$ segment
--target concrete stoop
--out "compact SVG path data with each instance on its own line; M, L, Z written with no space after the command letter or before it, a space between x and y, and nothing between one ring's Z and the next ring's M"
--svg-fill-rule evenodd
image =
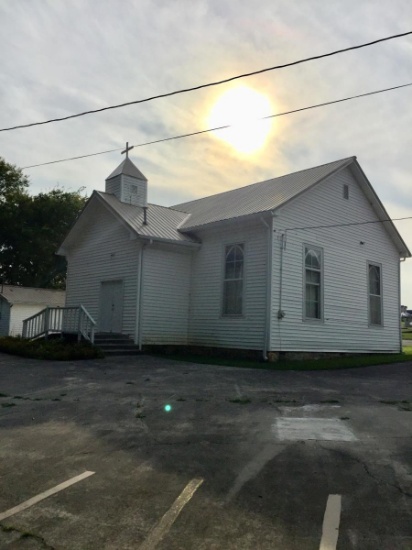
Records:
M94 344L101 349L106 356L135 355L137 355L141 353L138 346L134 344L133 340L127 335L112 333L97 333L94 340Z

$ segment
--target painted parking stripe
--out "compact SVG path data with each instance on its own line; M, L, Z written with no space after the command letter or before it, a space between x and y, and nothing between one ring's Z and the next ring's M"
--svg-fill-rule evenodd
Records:
M200 478L191 480L179 496L174 502L169 510L165 514L156 526L151 531L146 539L139 548L139 550L153 550L168 532L185 505L187 504L204 480Z
M86 471L85 472L62 483L48 490L41 493L22 503L17 506L10 509L0 514L0 521L1 521L18 513L49 497L67 488L72 485L89 477L96 472Z
M320 546L320 550L336 550L339 533L340 518L341 512L341 495L329 495L325 512L322 530L322 537Z

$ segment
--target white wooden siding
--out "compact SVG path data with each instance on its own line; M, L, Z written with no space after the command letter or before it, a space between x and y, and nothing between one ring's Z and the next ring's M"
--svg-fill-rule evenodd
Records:
M0 336L7 336L9 333L10 307L8 302L4 299L0 297Z
M286 248L283 255L282 309L285 313L284 319L278 321L279 300L280 258L279 231L274 233L273 246L273 272L271 334L270 349L286 351L347 351L356 352L379 351L399 351L398 253L381 223L364 225L318 229L288 230L286 236ZM274 220L274 229L281 230L291 228L368 221L378 218L347 167L327 181L322 183L284 208ZM323 321L303 320L303 245L310 244L323 248L324 262ZM383 327L368 327L368 286L367 261L382 263L383 293ZM349 185L349 201L343 198L343 184Z
M266 303L267 228L261 223L250 224L244 223L237 225L233 224L222 229L199 233L202 243L201 249L193 254L191 297L189 324L189 342L194 345L218 347L262 350L264 343L264 335ZM234 243L245 243L243 313L241 317L222 316L222 306L225 246Z
M180 253L169 250L165 247L151 246L145 247L143 259L142 334L143 335L142 344L150 344L165 345L169 344L184 345L188 344L188 323L189 301L191 269L191 253Z
M90 213L88 222L83 229L81 238L76 242L76 246L68 253L68 273L67 277L66 306L76 306L83 304L95 320L99 323L99 308L100 286L102 281L117 280L123 280L124 296L122 333L131 335L134 339L136 323L136 311L139 243L135 240L130 240L130 233L101 204L96 204L94 212Z

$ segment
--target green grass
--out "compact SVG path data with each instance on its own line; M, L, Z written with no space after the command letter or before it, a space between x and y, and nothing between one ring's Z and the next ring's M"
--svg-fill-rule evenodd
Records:
M404 362L412 362L412 347L407 347L402 354L390 354L360 355L349 357L342 357L313 360L282 360L272 363L268 362L214 357L179 353L168 356L162 355L156 355L179 361L201 364L216 365L243 368L252 368L268 370L291 370L296 371L327 370L356 368L377 365L390 364Z
M402 339L405 340L412 340L412 328L407 328L409 329L402 329ZM412 343L411 344L412 346Z
M236 397L238 398L233 398L228 400L229 402L239 404L247 404L251 403L251 399L250 399L246 397Z
M52 339L48 340L40 339L32 341L18 337L0 337L0 351L14 355L39 359L54 360L60 361L86 359L100 358L104 356L99 348L93 346L87 342L70 342L60 339Z

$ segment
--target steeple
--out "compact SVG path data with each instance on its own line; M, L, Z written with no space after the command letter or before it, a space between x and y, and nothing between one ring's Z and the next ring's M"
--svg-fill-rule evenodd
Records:
M127 142L126 149L121 153L126 153L126 157L118 167L110 174L106 180L106 192L113 194L122 202L136 206L147 207L147 179L133 163L128 157L128 153L133 147L129 148Z

